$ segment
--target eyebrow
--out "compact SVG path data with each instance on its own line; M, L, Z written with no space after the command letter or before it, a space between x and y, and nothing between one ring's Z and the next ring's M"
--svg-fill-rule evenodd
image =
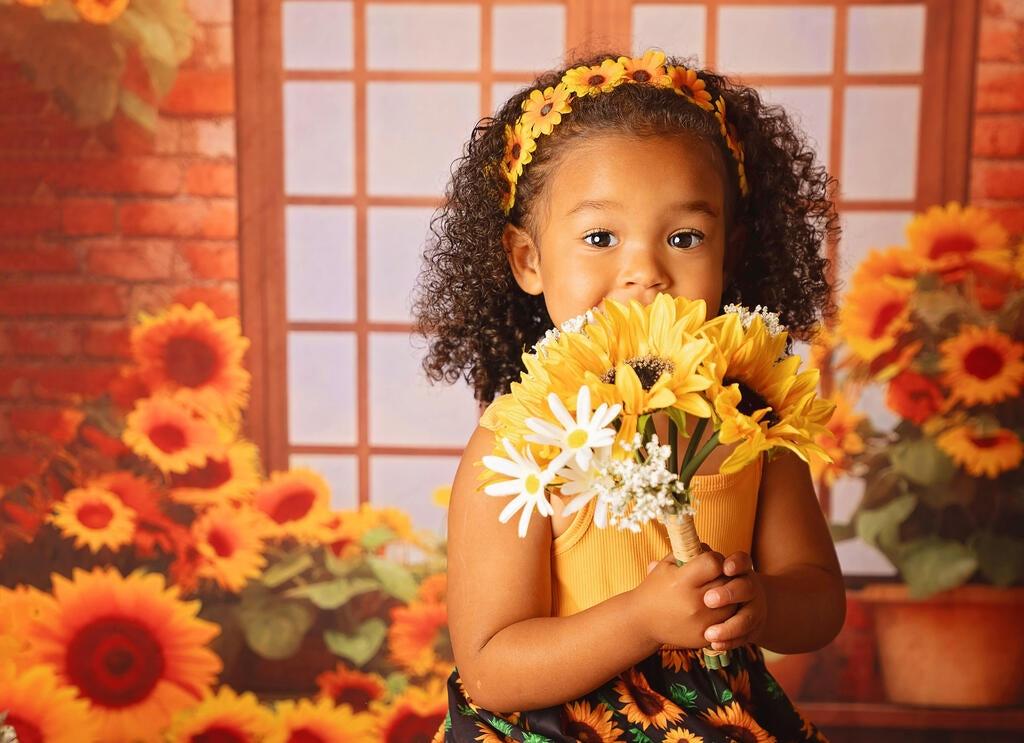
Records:
M716 219L719 215L719 211L710 202L703 200L694 200L671 203L667 206L674 211L679 211L703 213ZM589 210L600 210L610 208L623 208L622 204L613 200L587 199L579 202L567 212L567 217Z

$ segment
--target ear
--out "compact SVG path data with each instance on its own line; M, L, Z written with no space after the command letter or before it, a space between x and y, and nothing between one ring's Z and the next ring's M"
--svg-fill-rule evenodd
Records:
M532 237L526 231L510 223L505 226L502 237L503 247L518 285L527 293L533 295L538 295L542 293L543 289L540 271L540 258L539 251Z

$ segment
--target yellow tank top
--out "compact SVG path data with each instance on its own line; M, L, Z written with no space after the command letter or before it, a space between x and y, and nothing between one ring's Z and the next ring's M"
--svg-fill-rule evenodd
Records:
M660 560L672 550L667 534L661 523L650 522L637 533L612 527L601 529L592 524L596 504L592 501L576 514L568 529L554 540L552 548L552 613L556 616L569 616L636 586L646 577L649 562ZM728 475L695 476L692 482L696 503L695 523L701 540L725 556L737 551L751 551L763 459L759 458L741 471Z

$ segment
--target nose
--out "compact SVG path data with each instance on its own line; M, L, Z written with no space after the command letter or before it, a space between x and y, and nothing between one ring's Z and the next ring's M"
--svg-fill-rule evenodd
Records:
M620 277L620 284L626 290L652 295L643 299L653 299L653 293L667 290L669 285L669 276L655 246L646 245L637 245L623 252L623 261Z

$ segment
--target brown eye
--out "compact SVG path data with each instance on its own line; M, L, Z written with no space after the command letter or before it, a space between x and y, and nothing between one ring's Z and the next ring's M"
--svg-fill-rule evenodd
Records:
M588 233L583 236L583 241L594 247L603 248L612 247L618 244L618 239L610 232L603 230L599 230Z
M672 234L668 239L668 243L674 248L685 250L695 248L703 242L704 236L701 232L694 230L685 230Z

